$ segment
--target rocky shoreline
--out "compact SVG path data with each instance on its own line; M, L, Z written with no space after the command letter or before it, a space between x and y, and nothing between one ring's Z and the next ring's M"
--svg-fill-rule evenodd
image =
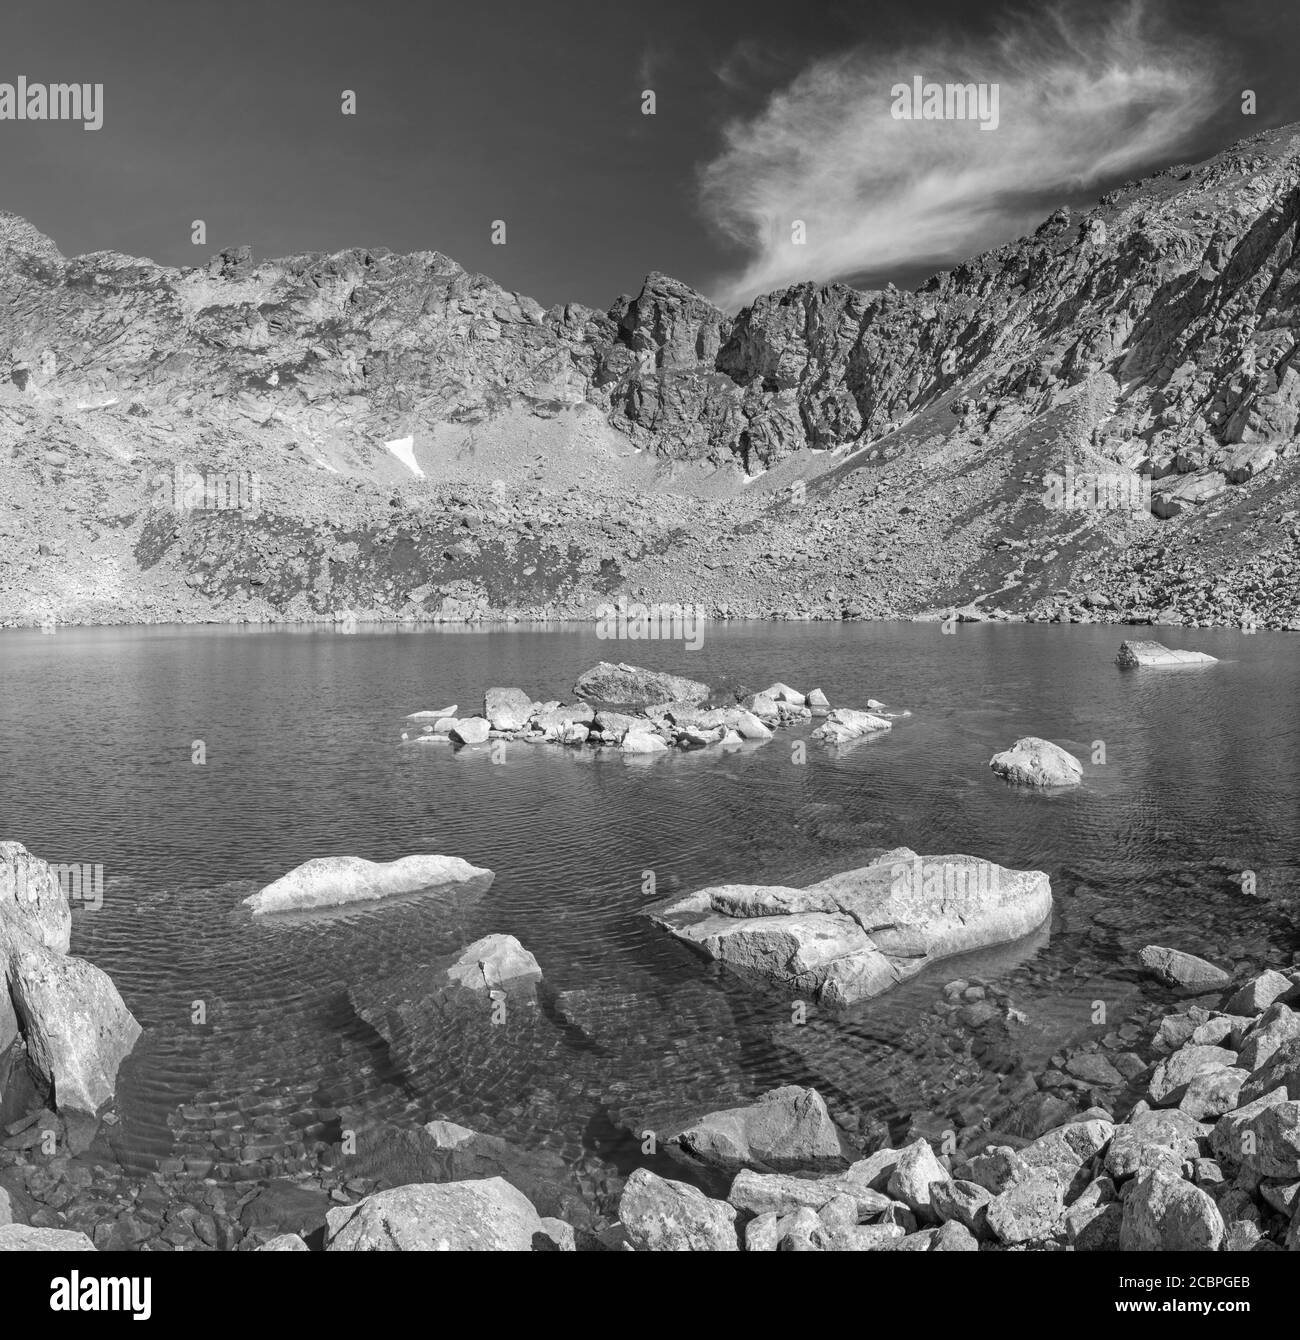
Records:
M105 1160L105 1146L78 1141L74 1122L42 1105L13 1118L15 1103L36 1098L14 1066L0 1067L3 1137L0 1141L0 1250L798 1250L1011 1251L1300 1250L1300 964L1238 980L1191 955L1151 945L1141 961L1160 983L1196 995L1154 1008L1144 1026L1130 1019L1055 1057L1045 1073L1023 1075L997 1128L985 1117L893 1142L846 1119L814 1089L786 1085L737 1108L706 1112L658 1132L640 1132L643 1162L590 1197L560 1157L443 1121L373 1133L364 1159L330 1147L313 1170L244 1183L168 1169L133 1175ZM448 971L448 989L468 994L533 993L542 979L534 958L508 937L493 937L458 958L497 965L486 983ZM941 988L934 1011L958 1027L994 1030L1016 1015L1007 995L987 983L962 977Z

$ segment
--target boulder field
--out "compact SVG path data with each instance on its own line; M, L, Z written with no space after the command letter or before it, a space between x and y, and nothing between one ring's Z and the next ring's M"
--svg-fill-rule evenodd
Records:
M1051 913L1052 898L1048 875L1037 871L1014 871L969 855L921 856L907 847L880 854L866 867L841 873L803 888L732 884L715 886L652 903L643 914L688 946L733 969L828 1005L845 1006L875 996L945 956L1018 939L1041 925Z

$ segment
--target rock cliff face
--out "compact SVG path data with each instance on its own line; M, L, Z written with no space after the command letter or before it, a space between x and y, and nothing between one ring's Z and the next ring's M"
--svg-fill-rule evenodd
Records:
M1300 430L1300 261L1300 136L1291 128L1259 134L1197 167L1180 166L1112 192L1081 217L1059 209L1035 233L933 277L913 293L806 284L762 297L733 317L662 273L603 313L574 304L546 309L433 251L401 256L379 249L261 261L239 247L186 270L107 252L69 259L22 218L0 215L0 622L199 619L584 615L613 594L700 603L711 615L893 616L971 602L1036 618L1297 623L1297 434Z

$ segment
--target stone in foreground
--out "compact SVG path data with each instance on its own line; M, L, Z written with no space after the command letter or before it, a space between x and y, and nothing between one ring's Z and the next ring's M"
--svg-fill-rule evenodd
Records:
M1052 742L1036 737L1023 737L1015 742L1012 747L993 756L989 765L995 773L1011 783L1042 788L1079 785L1082 777L1083 767L1081 761Z
M574 686L574 693L581 698L613 705L644 706L667 702L700 703L709 697L710 691L708 684L678 676L621 663L601 662L582 674Z
M328 1215L326 1251L531 1251L544 1238L543 1250L553 1249L544 1224L528 1197L500 1177L439 1184L413 1184L375 1193L356 1205L332 1209Z
M475 867L461 858L438 855L414 855L387 862L375 862L353 856L312 858L243 901L255 915L286 911L301 911L377 900L437 886L483 879L485 889L495 876L491 870Z
M627 1180L620 1199L619 1216L633 1249L647 1251L740 1251L738 1227L740 1215L731 1204L709 1198L697 1187L661 1177L640 1167Z
M72 1110L93 1115L113 1097L118 1069L140 1035L141 1027L128 1010L108 975L84 959L67 957L36 945L10 963L9 984L32 1065L53 1086L56 1105L60 1111Z
M922 857L903 847L882 855L867 866L826 879L802 889L777 886L721 885L654 903L643 910L653 922L710 959L832 1006L847 1005L879 994L939 959L961 952L1016 940L1037 928L1052 912L1050 881L1044 872L1011 870L967 855Z
M1116 664L1123 668L1199 665L1217 663L1217 658L1205 653L1170 649L1157 642L1128 640L1122 644L1116 658Z

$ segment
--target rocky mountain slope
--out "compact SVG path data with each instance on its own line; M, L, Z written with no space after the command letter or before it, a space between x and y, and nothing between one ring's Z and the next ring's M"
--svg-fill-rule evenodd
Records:
M353 251L258 262L243 248L185 270L107 252L68 259L24 219L0 215L0 624L235 619L590 617L609 599L701 605L711 617L910 617L961 608L966 616L1300 626L1299 126L1255 135L1199 166L1178 166L1110 193L1082 217L1059 209L1035 233L932 278L913 293L806 284L765 296L733 317L660 273L603 314L574 304L547 310L434 252ZM1052 495L1069 470L1076 497Z

